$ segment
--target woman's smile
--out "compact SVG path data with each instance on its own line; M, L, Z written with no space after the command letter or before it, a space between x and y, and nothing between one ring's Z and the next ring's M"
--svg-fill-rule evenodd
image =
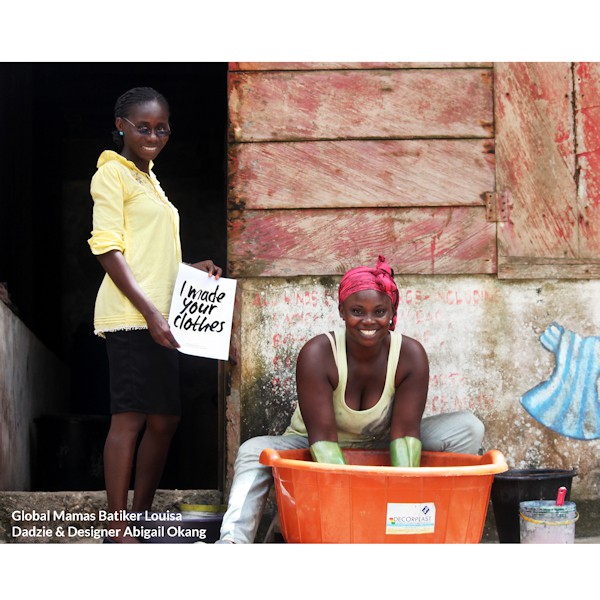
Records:
M359 329L360 333L366 337L374 337L377 332L377 330L370 329L370 330L363 329Z

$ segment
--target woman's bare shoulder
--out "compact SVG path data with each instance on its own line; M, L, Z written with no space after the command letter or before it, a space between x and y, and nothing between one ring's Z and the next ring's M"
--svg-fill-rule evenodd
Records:
M403 335L401 348L396 376L397 383L409 375L416 376L420 375L424 376L428 376L429 370L429 362L427 354L422 344L417 340L409 336Z
M416 339L403 334L402 335L402 340L401 351L414 356L426 356L426 352L422 344Z
M325 357L332 354L331 344L327 334L323 333L316 336L307 341L301 349L297 360L321 360Z

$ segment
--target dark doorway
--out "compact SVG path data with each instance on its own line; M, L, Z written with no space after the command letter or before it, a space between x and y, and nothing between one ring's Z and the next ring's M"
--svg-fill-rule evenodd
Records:
M189 262L210 258L224 268L226 264L226 174L227 64L221 63L0 63L0 116L6 133L1 170L3 184L0 225L0 281L6 283L14 309L29 328L71 367L70 413L82 415L109 415L106 360L103 341L93 335L93 305L103 273L87 244L91 227L92 204L88 187L102 149L112 149L113 105L118 96L131 87L146 85L156 88L170 101L173 136L155 164L155 171L167 195L180 212L183 256ZM174 441L161 487L187 489L212 489L220 487L220 417L218 361L182 356L184 407L183 421Z

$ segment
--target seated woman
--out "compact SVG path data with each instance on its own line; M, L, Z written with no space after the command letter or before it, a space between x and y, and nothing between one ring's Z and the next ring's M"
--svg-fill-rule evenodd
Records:
M371 448L389 444L392 466L419 467L421 449L475 454L480 451L484 430L483 424L470 412L462 411L422 418L428 393L429 367L427 355L419 342L395 331L399 293L390 267L380 255L376 268L359 267L346 272L339 285L339 313L345 324L344 329L319 335L308 341L301 350L297 359L296 376L298 403L290 424L282 436L263 436L250 439L241 445L237 456L227 512L224 517L218 543L253 543L272 483L271 468L260 464L259 458L264 447L276 450L310 448L313 459L318 462L344 464L341 447Z

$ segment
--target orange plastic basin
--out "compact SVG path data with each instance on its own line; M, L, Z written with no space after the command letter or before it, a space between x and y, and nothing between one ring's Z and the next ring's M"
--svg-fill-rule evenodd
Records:
M439 452L422 452L421 468L399 468L390 466L388 450L343 450L348 465L332 465L313 462L309 450L282 450L264 449L260 457L261 463L272 467L282 535L287 543L478 543L482 537L494 475L508 469L504 456L498 450L491 450L482 456Z

